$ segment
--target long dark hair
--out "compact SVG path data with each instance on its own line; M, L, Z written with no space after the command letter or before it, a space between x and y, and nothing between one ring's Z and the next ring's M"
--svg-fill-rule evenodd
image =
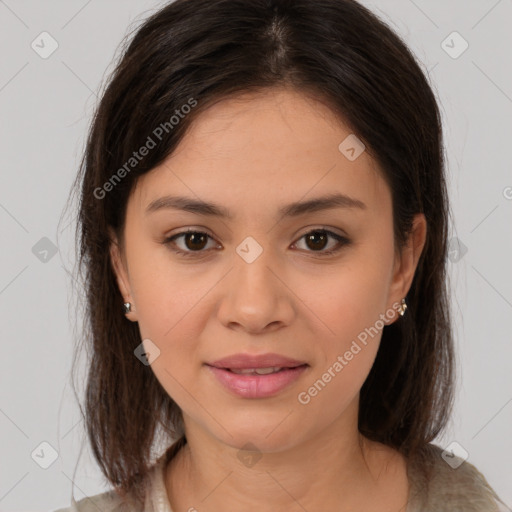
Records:
M109 256L109 227L122 242L127 199L138 178L159 164L174 150L193 121L211 104L239 93L262 91L272 87L289 87L322 101L363 141L370 155L376 160L392 192L395 245L401 248L408 236L414 213L424 213L428 225L426 242L407 298L408 310L403 319L385 327L377 357L360 394L359 431L368 438L391 446L410 458L444 429L453 404L454 362L446 268L449 208L444 172L444 157L440 111L427 78L407 46L388 26L366 8L352 0L176 0L149 17L125 46L97 107L75 187L80 187L77 237L80 275L84 283L86 327L83 338L90 356L83 418L93 453L105 477L123 497L129 492L139 497L138 488L152 462L151 453L160 432L168 442L184 436L181 411L158 382L150 367L141 364L132 352L141 342L138 324L126 320L122 310L122 301ZM135 160L132 153L145 145L152 147L146 156Z

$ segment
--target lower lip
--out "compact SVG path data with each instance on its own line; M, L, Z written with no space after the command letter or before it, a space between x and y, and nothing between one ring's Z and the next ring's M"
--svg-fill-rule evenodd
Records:
M272 396L280 392L301 376L308 366L304 365L298 367L285 369L276 373L264 375L257 375L237 374L227 370L207 365L217 379L229 390L239 396L246 398L264 398Z

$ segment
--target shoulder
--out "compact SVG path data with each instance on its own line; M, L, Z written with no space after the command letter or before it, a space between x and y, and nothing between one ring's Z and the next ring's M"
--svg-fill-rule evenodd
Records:
M70 507L63 508L53 511L56 512L98 512L99 509L102 512L129 512L123 505L118 495L113 490L103 493L81 499L77 502L74 498L72 498Z
M422 511L427 512L433 511L440 512L444 511L457 512L505 512L510 510L499 498L480 471L472 464L452 454L445 453L443 458L443 449L433 444L427 444L416 457L409 462L408 472L411 486L410 491L410 512Z
M144 512L155 512L156 510L164 512L170 512L170 508L165 506L167 499L167 494L165 488L163 472L168 458L174 454L176 450L175 444L171 446L149 469L144 478L140 483L143 490ZM112 489L110 490L93 496L87 497L77 501L72 497L70 507L62 508L52 512L139 512L140 505L131 505L126 502L136 503L135 495L130 492L124 502L121 496Z
M99 510L102 512L133 512L133 510L125 505L115 491L111 490L92 496L83 498L78 501L72 498L70 507L63 508L53 511L56 512L98 512Z

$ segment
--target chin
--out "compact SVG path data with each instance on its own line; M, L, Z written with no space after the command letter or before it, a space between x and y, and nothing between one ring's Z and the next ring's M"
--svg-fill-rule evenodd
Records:
M252 421L246 422L239 422L233 421L225 423L227 432L220 428L216 429L218 439L225 444L235 449L240 450L258 451L264 453L275 453L284 451L294 446L301 441L299 439L302 433L298 426L284 425L286 413L277 420L267 421L256 421L253 417Z

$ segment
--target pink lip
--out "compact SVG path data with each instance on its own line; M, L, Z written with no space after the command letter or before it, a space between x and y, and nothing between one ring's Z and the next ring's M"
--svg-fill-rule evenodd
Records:
M274 367L291 368L304 365L306 362L285 357L278 354L270 353L259 355L252 355L240 353L223 358L211 363L206 363L210 366L223 369L240 369L263 368Z
M293 359L273 353L254 355L239 353L206 364L207 367L219 381L229 390L239 396L246 398L265 398L276 394L288 386L299 377L309 365L303 361ZM279 367L284 369L276 373L264 375L247 375L232 373L230 369L240 370L245 369L264 368Z

